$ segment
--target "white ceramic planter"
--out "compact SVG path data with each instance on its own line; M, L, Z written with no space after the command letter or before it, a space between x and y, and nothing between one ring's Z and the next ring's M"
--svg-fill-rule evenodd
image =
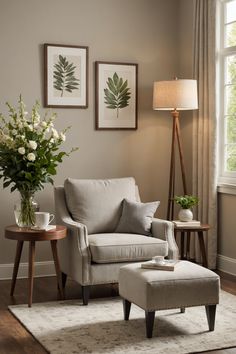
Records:
M191 210L189 209L180 209L178 216L179 220L182 221L187 221L185 222L193 220L193 214Z

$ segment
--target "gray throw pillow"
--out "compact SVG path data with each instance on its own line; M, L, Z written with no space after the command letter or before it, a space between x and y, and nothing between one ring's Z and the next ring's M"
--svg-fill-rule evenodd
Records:
M117 226L115 232L120 233L132 233L146 235L150 235L152 219L160 203L159 201L146 203L136 202L131 201L127 199L123 199L123 208L121 217Z

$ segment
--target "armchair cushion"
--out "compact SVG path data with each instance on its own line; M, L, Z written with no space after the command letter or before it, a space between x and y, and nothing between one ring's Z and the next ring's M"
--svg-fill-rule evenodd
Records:
M168 253L168 245L166 241L159 239L142 235L134 234L110 233L103 234L94 234L88 235L89 242L89 246L93 262L98 263L116 263L129 261L132 262L139 261L148 260L157 255L161 255L166 256Z
M88 234L107 232L113 232L120 218L122 210L122 202L125 197L133 201L137 200L136 199L135 181L134 178L123 178L99 180L92 180L74 179L68 178L64 184L67 206L74 220L87 226Z
M160 203L159 201L153 202L145 203L130 201L127 199L123 199L123 208L121 217L119 222L116 228L115 232L120 233L131 233L145 235L151 235L151 227L152 219Z

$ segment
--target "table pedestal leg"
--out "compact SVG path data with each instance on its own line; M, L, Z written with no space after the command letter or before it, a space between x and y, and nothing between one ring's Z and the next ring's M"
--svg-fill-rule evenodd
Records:
M187 256L186 254L187 259L190 259L190 242L191 232L189 231L187 231Z
M204 241L203 233L202 231L198 231L198 236L200 248L203 262L203 266L206 267L208 267L208 265L206 253Z
M30 307L32 306L33 288L33 283L34 269L35 251L35 241L30 241L29 244L29 263L28 274L29 288L29 292L28 307Z
M61 299L64 299L64 291L62 283L62 277L60 269L59 260L57 250L57 240L51 240L51 245L52 251L55 267L57 278L58 286L61 297Z
M19 264L22 252L23 245L24 241L18 241L17 244L15 259L14 265L12 278L11 289L10 295L13 296L16 282L16 280L18 272Z
M184 259L185 249L185 232L183 231L181 231L181 259Z

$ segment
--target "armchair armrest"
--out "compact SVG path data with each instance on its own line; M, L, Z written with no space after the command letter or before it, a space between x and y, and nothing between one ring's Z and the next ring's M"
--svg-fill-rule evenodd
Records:
M154 218L153 217L151 230L153 237L159 238L167 241L168 243L168 258L171 259L178 259L179 257L179 252L178 247L175 240L174 233L174 226L172 222L160 219Z
M55 202L56 220L58 224L61 224L67 227L67 237L63 239L58 242L58 247L60 258L61 268L63 272L71 276L75 280L77 280L81 285L86 284L89 280L89 272L91 261L91 256L89 246L88 236L87 232L87 228L84 224L74 221L71 217L68 211L66 204L65 196L63 187L56 187L54 191Z

